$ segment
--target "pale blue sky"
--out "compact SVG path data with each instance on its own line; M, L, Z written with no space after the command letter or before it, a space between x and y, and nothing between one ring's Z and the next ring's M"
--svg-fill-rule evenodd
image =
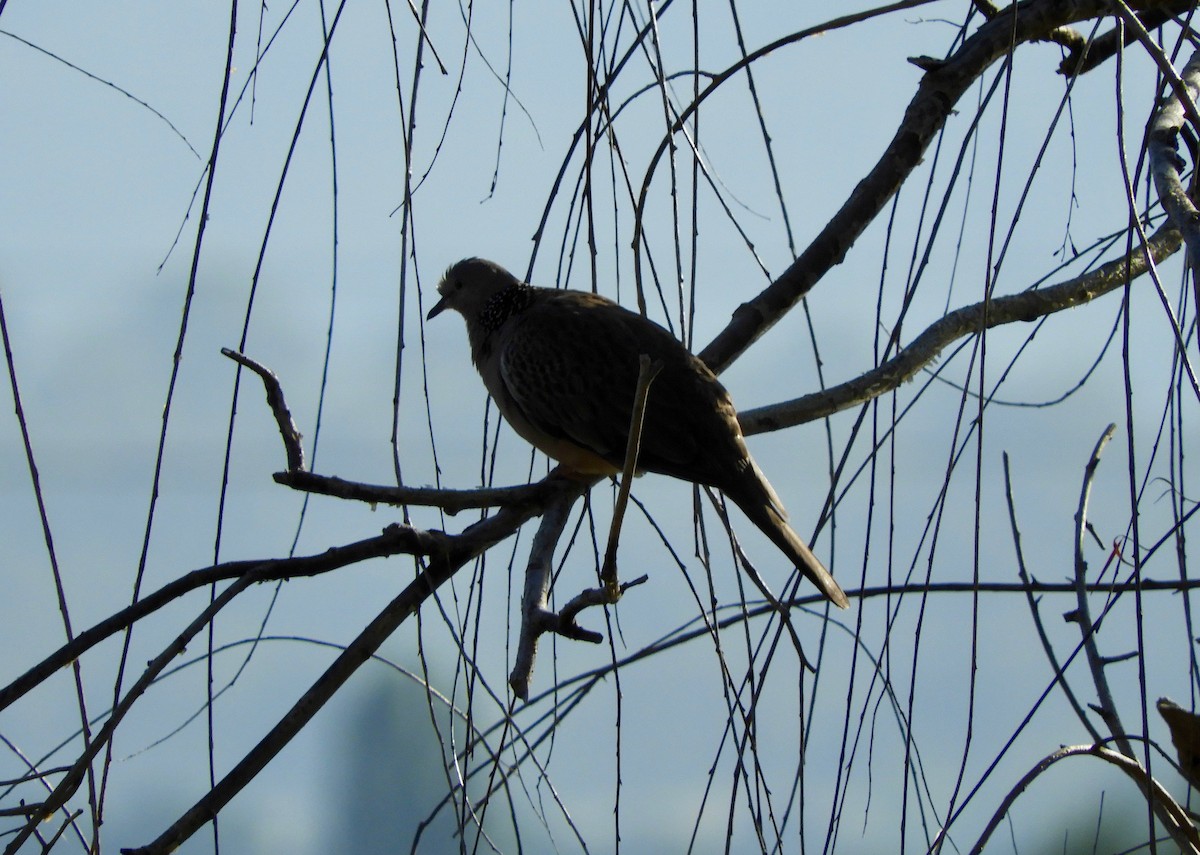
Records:
M77 631L127 603L141 545L160 420L195 240L198 202L185 222L212 140L229 11L211 6L11 0L0 18L0 292L58 554ZM460 256L483 255L524 273L547 195L583 111L585 57L567 7L477 4L470 47L457 6L439 7L427 28L449 74L425 58L411 171L421 178L407 263L400 453L407 483L434 482L428 423L433 423L444 486L477 486L483 397L457 318L440 319L420 334L417 283L426 309L439 273ZM211 561L233 370L218 348L236 345L277 181L320 46L319 4L300 2L281 31L224 137L171 422L146 578L149 589ZM404 158L388 23L382 4L348 4L331 51L338 164L337 307L317 471L375 483L392 481L392 427ZM787 47L755 67L798 246L807 244L883 150L922 73L904 58L945 52L966 3L944 2ZM1092 518L1106 540L1122 534L1129 514L1119 341L1092 383L1056 409L990 409L981 466L982 578L1015 580L999 457L1009 451L1030 569L1054 582L1070 573L1071 525L1083 463L1107 422L1122 424L1098 478ZM407 771L413 759L393 731L426 724L423 692L379 667L366 669L221 817L228 851L320 853L383 820L375 813L351 824L353 782ZM621 674L622 832L630 851L684 849L727 714L711 641L632 666ZM333 241L328 105L318 96L309 109L264 259L246 350L279 373L301 429L311 441L329 317ZM1111 65L1077 84L1073 139L1064 124L1052 142L997 284L998 294L1022 290L1053 268L1067 226L1080 247L1125 225ZM191 667L157 688L117 739L104 848L145 844L204 792L203 717L165 744L139 754L204 703L203 667ZM0 431L0 542L4 543L0 673L4 683L60 643L63 635L6 382ZM924 613L914 707L918 743L939 812L954 785L966 724L970 597L934 596ZM257 383L248 380L240 397L221 559L285 555L294 536L301 498L270 480L285 460ZM1021 597L984 598L969 789L1051 677ZM731 86L708 102L699 126L704 154L772 276L792 259L744 85ZM549 762L551 778L595 853L612 849L616 699L609 681L565 722ZM907 341L943 311L980 299L1001 120L995 106L984 120L952 294L950 273L966 183L961 183L905 328ZM809 299L828 383L845 381L871 366L886 212ZM395 559L285 584L265 632L346 644L411 575L411 562ZM901 426L896 449L894 574L906 573L942 483L960 396L938 383ZM329 649L296 642L267 643L217 708L219 773L270 727L331 659ZM1041 330L998 397L1025 402L1052 399L1073 385L1097 356L1120 309L1114 294ZM999 216L1004 229L1063 90L1056 47L1040 45L1018 53L1001 170ZM620 604L621 653L637 649L696 616L696 606L673 562L637 513L622 544L629 575L653 576ZM766 280L707 192L702 192L694 341L705 344ZM837 851L878 851L897 834L902 747L888 713L879 714L869 785L865 746L857 759ZM804 394L817 386L806 325L797 311L745 354L724 378L742 409ZM829 483L823 427L811 424L751 441L802 534L814 527ZM851 642L833 632L806 767L808 851L819 851L840 744ZM1141 477L1167 392L1171 340L1148 280L1136 285L1133 343ZM503 691L528 531L517 541L491 554L476 661L488 684ZM1086 734L1055 695L954 830L966 845L1001 795L1039 757ZM0 716L0 733L36 758L77 724L66 674ZM970 580L975 515L973 450L952 483L933 573L938 581ZM596 200L601 290L633 306L630 206L618 174L618 216L603 186ZM785 800L796 755L795 672L779 663L761 732L775 798ZM1152 692L1189 700L1177 596L1158 594L1147 640ZM314 498L297 547L309 553L374 534L400 513ZM827 529L815 544L847 588L859 586L869 494L862 478L839 513L836 548ZM621 152L636 192L663 127L661 96L650 89L617 120ZM635 487L699 580L687 486L648 476ZM932 156L902 196L888 261L885 317L896 317ZM822 4L743 4L744 40L751 49L829 14ZM564 233L578 240L569 201L580 165L577 152L549 219L533 279L554 285ZM1134 152L1154 95L1150 63L1133 52L1125 68L1127 150ZM134 670L203 605L200 593L154 617L135 633ZM439 689L465 700L442 619L430 608L421 631ZM259 590L220 615L218 640L240 642L256 633L273 591ZM736 58L726 9L704 10L702 68L717 72ZM673 257L667 171L657 174L648 219L655 262L670 267ZM690 14L672 3L659 24L668 69L691 67ZM1040 818L1066 810L1094 817L1095 798L1061 808L1046 784L1015 822L1017 838L1036 841ZM231 93L241 92L253 68L259 7L242 4ZM110 642L84 661L91 710L105 709L117 646ZM892 667L906 692L919 604L914 599L892 630ZM720 850L731 773L726 755L697 846ZM557 644L559 677L605 665L608 648ZM504 73L509 12L514 13L512 83L493 194L503 89L479 56ZM495 480L522 481L530 460L524 443L505 432ZM1001 375L1029 328L989 336L988 385ZM979 93L962 100L934 180L939 195ZM415 40L409 9L394 3L406 111ZM788 572L768 546L739 528L758 568L778 591ZM888 572L886 524L876 519L866 583L883 584ZM1073 602L1047 598L1042 609L1064 656L1079 635L1058 618ZM865 603L863 643L878 655L886 632L884 602ZM1113 803L1127 786L1095 769L1061 774L1062 787L1107 786ZM573 552L562 584L572 592L590 583L590 547ZM417 628L408 624L384 648L395 661L414 666ZM621 79L614 105L654 78L640 55ZM1110 654L1128 650L1135 627L1125 606L1114 613ZM466 571L442 595L447 614L461 615L471 591ZM1113 668L1127 716L1137 709L1136 669ZM413 508L415 524L457 530L470 521ZM1167 504L1142 505L1150 541L1163 531ZM568 285L590 288L582 238ZM243 647L217 658L218 679L228 679L245 656ZM839 454L856 416L845 412L831 422ZM549 688L553 673L547 644L534 691ZM723 603L737 599L732 572L716 580ZM63 60L153 106L188 140L143 106ZM918 817L910 804L909 849L921 851ZM546 836L531 829L526 851L549 851ZM289 8L273 4L266 13L268 35ZM869 430L854 445L852 472L867 453ZM467 69L443 140L465 50ZM821 628L815 616L800 623L813 644ZM726 653L740 667L745 653L733 636ZM605 526L609 490L592 497ZM1160 559L1150 575L1168 579L1176 568ZM183 851L210 851L207 830ZM554 840L578 851L557 818ZM480 700L477 714L491 723L497 710ZM946 376L967 377L963 355ZM6 754L0 778L21 768ZM427 416L421 360L429 367ZM925 380L901 390L900 407ZM857 705L870 682L858 674ZM609 182L607 152L596 174ZM683 102L691 81L673 82Z

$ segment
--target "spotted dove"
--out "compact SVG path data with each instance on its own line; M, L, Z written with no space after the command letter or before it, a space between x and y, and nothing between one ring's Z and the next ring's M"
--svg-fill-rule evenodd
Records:
M620 471L625 455L641 354L663 364L649 392L638 460L639 470L660 473L721 490L837 607L848 608L848 598L825 567L787 523L784 506L747 449L731 398L714 373L664 328L606 298L591 293L529 286L492 262L471 257L450 267L437 288L441 298L428 314L431 319L446 309L458 310L465 319L473 362L502 415L518 434L569 470L584 475L611 475Z

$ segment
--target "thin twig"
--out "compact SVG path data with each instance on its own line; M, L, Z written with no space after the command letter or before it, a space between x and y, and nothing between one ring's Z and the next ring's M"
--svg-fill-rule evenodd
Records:
M1173 838L1185 852L1200 855L1200 837L1183 809L1157 780L1149 776L1136 760L1097 744L1063 747L1039 761L1006 795L970 851L971 855L982 853L989 839L1018 798L1041 774L1060 761L1073 756L1090 755L1106 761L1118 767L1135 781L1156 807L1156 812Z
M1167 55L1149 33L1130 7L1122 0L1108 0L1111 6L1129 29L1132 36L1139 41L1146 52L1156 63L1161 73L1173 91L1172 99L1178 102L1185 115L1189 118L1195 128L1200 129L1200 112L1195 104L1196 92L1196 85L1186 83L1175 69Z
M777 598L755 566L751 563L734 534L732 525L725 502L719 499L711 488L705 488L705 492L718 516L726 533L730 538L740 566L747 577L779 617L781 629L786 632L800 662L805 669L812 671L817 670L804 652L802 643L790 616L790 603ZM816 599L828 601L823 594Z
M636 475L645 412L650 386L664 365L661 360L652 361L648 355L642 354L639 358L639 371L621 480L610 526L604 562L601 569L600 580L613 603L620 599L620 587L617 580L616 555L620 532L633 480Z
M305 472L304 454L301 443L302 437L288 409L279 379L272 371L256 361L237 351L227 348L222 348L221 353L257 374L263 380L268 404L276 420L284 445L287 458L287 465L290 472Z
M124 96L148 111L167 126L184 144L198 161L204 160L201 155L178 127L166 116L146 101L108 79L103 78L68 60L64 57L28 40L17 34L6 30L0 30L0 34L15 40L95 82L107 87Z
M1082 635L1086 656L1097 692L1098 704L1095 709L1104 721L1120 750L1128 756L1133 757L1132 746L1122 725L1104 672L1105 660L1099 653L1095 635L1099 628L1091 619L1086 587L1087 563L1084 557L1087 516L1091 490L1102 453L1115 432L1116 424L1109 424L1095 446L1086 467L1075 518L1075 544L1074 559L1077 602L1076 610L1068 614L1067 619L1079 624Z
M1037 633L1054 675L1055 682L1060 686L1070 705L1095 743L1101 741L1101 735L1089 719L1083 706L1076 696L1069 682L1064 677L1064 671L1058 660L1040 615L1039 602L1031 587L1027 587L1026 598ZM1032 577L1027 571L1021 544L1020 532L1017 522L1008 455L1006 451L1003 455L1003 462L1005 482L1005 492L1018 567L1018 576L1023 585L1027 586Z

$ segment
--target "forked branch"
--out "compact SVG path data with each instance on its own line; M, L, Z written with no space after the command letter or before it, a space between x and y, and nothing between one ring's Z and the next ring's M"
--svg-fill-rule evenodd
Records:
M599 643L603 638L600 634L580 627L576 616L587 607L615 604L628 588L644 583L648 577L644 575L622 585L617 579L616 556L619 537L633 479L636 473L646 404L651 384L662 368L662 363L642 354L640 361L620 486L611 521L604 562L600 574L601 587L583 590L556 614L548 607L554 548L565 526L568 505L556 504L547 509L532 546L526 572L525 591L522 603L522 626L516 661L510 675L509 684L516 696L526 701L536 657L538 638L548 631L572 639Z

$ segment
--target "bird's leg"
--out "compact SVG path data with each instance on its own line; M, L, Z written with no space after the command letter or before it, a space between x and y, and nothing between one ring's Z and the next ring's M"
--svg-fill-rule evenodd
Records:
M632 481L635 476L646 407L650 385L663 366L661 361L652 361L648 355L642 353L639 357L639 372L629 430L625 457L617 499L614 508L607 544L605 557L600 576L601 583L609 603L618 602L625 587L620 585L617 578L616 555L619 534L627 504Z

